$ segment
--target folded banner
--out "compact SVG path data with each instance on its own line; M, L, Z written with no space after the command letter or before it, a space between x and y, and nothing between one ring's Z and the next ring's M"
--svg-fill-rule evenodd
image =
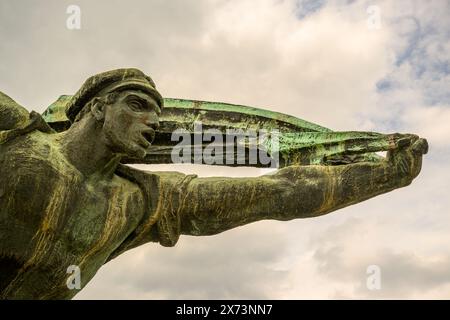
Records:
M189 163L236 166L271 167L284 167L290 165L334 165L365 161L378 161L382 158L374 152L386 151L396 147L401 142L402 136L395 134L388 135L370 132L336 132L316 124L292 116L259 108L224 103L165 98L164 104L156 137L145 159L124 158L122 163L170 164L180 162ZM47 108L43 115L46 122L58 132L64 131L71 126L66 114L66 105L72 96L64 95ZM262 156L266 155L265 162ZM177 155L183 153L182 157Z

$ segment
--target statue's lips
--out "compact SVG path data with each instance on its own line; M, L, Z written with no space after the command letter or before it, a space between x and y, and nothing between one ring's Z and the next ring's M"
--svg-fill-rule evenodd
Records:
M147 142L151 144L154 141L155 137L155 131L153 129L150 129L146 130L141 133L144 138Z

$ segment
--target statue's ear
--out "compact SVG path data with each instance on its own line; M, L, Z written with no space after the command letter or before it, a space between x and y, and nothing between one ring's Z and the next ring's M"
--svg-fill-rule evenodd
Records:
M99 121L103 120L105 116L105 103L102 101L97 97L95 97L91 103L92 103L91 108L91 112L95 119Z

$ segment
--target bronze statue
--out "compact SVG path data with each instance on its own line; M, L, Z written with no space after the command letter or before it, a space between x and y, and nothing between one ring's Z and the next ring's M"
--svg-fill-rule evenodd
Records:
M64 109L67 119L60 123L50 121L51 115L29 112L4 94L0 93L0 297L4 299L65 299L73 297L78 291L67 288L67 268L72 265L80 266L82 287L88 283L102 265L125 251L148 242L158 242L164 246L174 246L180 235L212 235L262 219L286 220L319 216L410 184L421 170L422 156L428 149L426 140L412 134L338 133L302 121L303 132L282 132L279 168L275 173L253 178L200 178L175 172L146 172L129 167L124 163L168 163L167 137L155 144L160 133L164 136L159 119L166 113L183 110L164 106L165 101L157 90L152 79L137 69L118 69L90 77L75 95L65 99ZM255 113L247 116L260 124L262 116ZM289 126L291 120L277 117L272 123L280 121ZM387 158L379 157L374 152L388 150ZM194 107L190 113L204 114Z

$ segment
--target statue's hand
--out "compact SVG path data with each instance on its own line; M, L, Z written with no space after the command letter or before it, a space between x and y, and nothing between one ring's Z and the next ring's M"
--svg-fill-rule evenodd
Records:
M417 135L411 134L405 134L396 133L388 135L391 150L403 148L407 147L411 145L419 138Z
M414 142L411 148L413 152L421 156L422 155L424 155L428 153L428 144L427 140L423 138L420 138Z
M387 158L390 164L397 169L400 175L406 178L406 181L411 182L420 172L422 164L422 156L428 152L428 144L427 140L419 137L420 136L409 134L402 134L400 135L396 135L395 140L396 147L388 152Z

